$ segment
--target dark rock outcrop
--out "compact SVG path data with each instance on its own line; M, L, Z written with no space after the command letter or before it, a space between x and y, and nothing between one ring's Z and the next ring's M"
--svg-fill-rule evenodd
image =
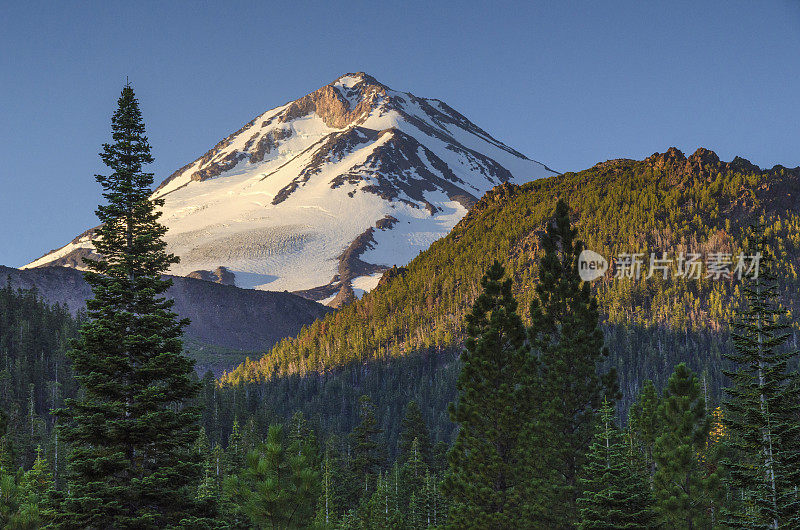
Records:
M223 266L219 266L214 271L202 270L193 271L186 275L186 277L191 278L198 279L215 283L219 283L225 285L235 285L235 274Z
M402 267L393 266L384 272L378 283L377 287L387 284L393 279L397 277L402 276L406 273L407 269L406 267Z
M350 284L343 284L338 293L330 303L328 304L330 307L338 309L350 303L356 299L354 292Z

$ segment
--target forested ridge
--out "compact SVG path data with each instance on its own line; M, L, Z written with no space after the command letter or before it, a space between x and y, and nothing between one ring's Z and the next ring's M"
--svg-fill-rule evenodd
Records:
M65 460L63 448L59 447L57 439L52 436L55 419L49 412L63 404L64 399L75 395L77 388L70 362L66 357L69 341L77 336L78 324L64 307L47 305L40 300L35 291L15 291L6 286L0 290L0 411L6 412L8 436L2 439L2 453L14 463L27 468L33 464L37 446L42 446L43 454L53 463L56 480L64 467Z
M521 187L505 184L488 193L446 237L436 242L406 267L389 270L379 286L359 300L307 327L297 337L285 339L259 359L249 360L220 379L225 386L272 381L284 376L334 372L352 363L367 366L373 361L404 357L417 352L453 352L461 346L465 313L478 294L480 278L494 257L501 260L512 278L524 321L538 275L539 240L545 220L560 197L568 203L573 221L587 247L610 259L624 252L643 252L646 266L650 253L701 253L704 257L717 252L737 255L751 244L744 230L759 217L764 220L780 283L780 302L792 315L798 313L798 270L800 262L800 170L778 166L765 171L739 157L725 164L712 152L701 148L688 158L674 148L641 161L610 160L583 171L537 180ZM613 363L619 371L626 405L646 377L663 386L674 365L683 360L705 376L706 389L718 396L721 355L732 347L728 335L730 319L740 306L740 279L661 278L660 274L639 281L615 279L609 274L592 284L600 309Z

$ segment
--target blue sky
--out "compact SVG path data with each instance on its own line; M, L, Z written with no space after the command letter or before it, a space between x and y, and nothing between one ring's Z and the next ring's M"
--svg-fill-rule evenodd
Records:
M559 171L579 170L613 157L641 158L675 145L689 154L700 146L715 150L724 161L740 155L761 166L800 166L800 1L641 2L300 2L0 2L0 254L0 264L19 267L97 223L93 213L100 196L92 175L103 170L96 153L109 136L110 117L126 76L130 77L141 103L156 162L152 168L158 182L258 114L314 90L344 73L363 70L393 88L443 100L509 145Z

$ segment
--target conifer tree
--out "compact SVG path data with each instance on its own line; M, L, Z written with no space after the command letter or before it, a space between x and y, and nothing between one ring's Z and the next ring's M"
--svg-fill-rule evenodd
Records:
M360 422L354 429L350 436L352 448L351 468L352 482L356 487L350 493L350 502L354 502L363 497L368 496L371 484L375 485L377 474L385 464L387 458L385 448L381 439L384 432L378 425L375 415L375 407L370 397L365 395L359 399L359 414Z
M203 477L198 488L197 497L200 504L209 504L218 498L219 492L216 488L216 483L214 479L213 465L210 460L206 460L204 464L204 470Z
M228 438L225 455L226 457L226 467L234 472L244 466L247 451L246 450L239 425L238 420L234 420L231 433Z
M297 442L297 444L302 446L310 436L312 432L304 415L301 411L297 411L292 416L289 423L289 444Z
M419 498L417 491L411 494L407 514L407 527L413 530L420 530L425 528L424 523L424 507L422 499Z
M333 465L330 450L326 450L322 464L321 487L321 496L318 502L318 509L314 527L321 529L327 529L334 528L337 520L333 476Z
M716 529L720 527L724 519L721 515L721 511L731 493L723 486L727 480L726 468L722 465L728 451L722 408L717 406L709 415L709 432L705 442L705 446L699 457L703 471L703 477L706 482L710 480L714 482L707 482L710 506L709 511L712 526Z
M220 444L218 443L213 446L211 452L210 459L212 463L212 470L218 484L220 484L225 474L225 464L224 453Z
M614 409L606 400L600 411L598 425L580 479L583 492L577 501L580 515L580 529L643 529L656 527L650 488L644 470L634 468L638 460L629 458L628 452L630 448L614 423Z
M54 484L48 461L43 455L41 445L36 450L36 458L32 467L21 478L19 482L18 495L19 505L17 511L9 519L7 527L18 529L31 529L44 527L52 521L53 513L49 500L54 488Z
M297 452L305 454L309 464L313 467L317 468L320 463L320 450L315 432L309 425L302 412L297 411L292 417L289 424L289 429L288 445L295 447Z
M363 528L359 519L354 509L350 509L343 514L340 523L338 527L339 530L362 530Z
M219 403L217 395L218 391L216 384L216 380L212 371L208 370L204 374L201 379L201 390L199 395L199 399L201 407L201 424L212 437L219 431Z
M789 363L797 360L798 352L785 347L789 337L786 313L779 305L776 278L772 269L772 260L762 226L755 226L755 255L760 255L759 268L755 276L747 279L744 288L746 307L734 321L735 352L727 355L734 369L725 373L731 380L731 385L726 391L724 422L729 457L723 462L728 472L726 482L733 491L734 502L726 514L725 523L732 528L800 528L800 386L800 376L794 367L790 370Z
M242 430L242 449L246 455L253 449L257 447L262 442L262 437L255 422L255 418L251 414Z
M717 486L717 475L705 476L699 457L704 448L709 429L709 419L706 413L704 400L698 379L685 364L680 363L669 379L663 400L659 408L660 421L662 429L654 447L654 457L657 467L653 481L656 506L662 520L668 528L698 528L710 526L710 508Z
M281 425L270 425L266 442L248 454L246 467L237 475L231 476L226 480L225 487L228 495L251 520L251 524L259 528L290 528L307 526L313 519L315 502L318 497L319 477L318 471L310 466L306 456L296 443L289 445L285 443Z
M538 362L541 391L537 399L541 413L540 431L546 433L544 451L548 451L546 458L558 474L559 480L553 485L554 501L548 511L556 516L560 524L571 526L577 522L576 500L580 490L577 477L593 436L593 418L604 397L617 399L617 376L613 369L599 376L600 364L608 355L599 321L598 306L588 283L581 280L578 269L583 243L576 239L577 231L570 226L569 208L559 199L552 219L547 225L541 243L544 253L540 261L536 297L531 304L531 326L528 334Z
M220 502L222 498L213 478L210 462L206 461L203 467L204 471L196 493L196 502L192 514L182 519L179 528L190 528L194 530L215 530L221 528L230 529L246 528L242 521L232 518L218 519L220 513L225 505Z
M22 484L23 493L27 500L35 504L40 504L52 489L54 485L49 463L43 454L41 446L38 446L36 452L37 456L31 469L26 472L23 479Z
M388 474L379 473L377 479L376 488L369 501L362 508L362 523L364 528L398 529L396 530L409 528L403 516L397 508L396 494L392 483Z
M422 461L429 466L432 464L432 452L430 435L418 404L413 400L408 403L406 408L406 412L401 424L401 430L398 439L399 459L401 464L406 462L410 456L412 443L417 440L417 448L420 453Z
M20 488L17 482L15 475L0 468L0 525L5 529L18 510L21 496Z
M401 505L400 501L401 491L401 470L398 462L396 459L390 473L389 480L389 487L393 489L393 499L395 504L395 508L399 511L405 509L406 505Z
M225 500L223 495L221 471L219 467L222 456L218 443L210 452L206 444L207 440L202 431L195 448L203 456L203 475L197 490L197 499L195 512L193 516L186 518L182 521L183 527L202 528L216 528L220 526L220 521L216 519L226 509ZM228 519L225 528L237 528L235 521Z
M203 460L207 459L210 448L210 442L204 427L199 429L199 433L194 445L194 449L197 453Z
M454 528L511 528L532 525L537 515L537 500L532 495L531 488L536 480L531 445L536 443L522 427L531 413L530 380L526 379L525 329L517 312L517 303L512 296L510 279L503 280L505 271L499 262L494 262L481 281L482 290L467 318L467 336L462 357L462 369L457 382L458 401L450 406L451 419L459 426L458 434L448 457L451 468L445 484L450 503L448 526Z
M425 483L424 487L426 507L426 527L438 527L440 523L442 506L441 497L441 491L436 476L429 471L431 470L426 470Z
M410 450L410 454L406 462L402 466L400 475L402 484L400 501L402 506L409 505L411 495L416 493L419 498L421 492L424 488L424 481L427 470L428 471L427 467L423 461L421 452L419 448L418 440L415 437Z
M632 406L629 412L629 423L633 434L644 455L645 462L651 479L655 472L655 463L653 455L656 439L660 433L660 418L659 414L660 398L651 380L646 380L643 384L641 392L637 400Z
M446 442L439 440L433 446L432 451L431 468L434 472L443 476L448 468L447 454L449 450L449 446Z
M161 199L150 199L153 176L142 168L153 161L138 102L130 85L124 86L111 122L113 143L104 144L100 157L111 173L97 176L106 202L96 210L102 225L97 229L95 246L100 257L95 260L84 259L89 270L85 276L95 296L87 302L89 320L83 327L70 355L82 392L78 399L68 400L62 412L63 439L71 445L67 499L60 505L58 524L63 527L161 528L177 523L191 512L201 469L192 445L198 434L198 410L186 405L198 392L198 384L192 379L194 363L182 354L182 331L185 325L171 309L173 302L163 297L171 282L161 276L178 259L165 251L165 227L159 223Z

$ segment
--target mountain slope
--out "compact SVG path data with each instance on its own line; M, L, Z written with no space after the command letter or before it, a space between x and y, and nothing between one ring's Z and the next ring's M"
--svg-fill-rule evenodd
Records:
M306 325L331 311L317 303L292 294L248 290L190 278L174 277L172 286L166 295L175 301L175 311L183 318L190 318L191 322L185 332L190 347L197 349L207 349L212 346L235 350L254 351L269 348L282 338L295 335ZM26 270L21 270L0 266L0 286L10 285L14 289L35 289L43 301L49 304L60 304L66 307L73 315L85 309L85 300L93 295L80 270L63 267L45 267Z
M479 279L494 258L505 260L526 317L537 275L538 241L544 224L559 197L566 199L574 213L575 224L588 247L609 258L627 252L663 252L737 253L748 245L742 229L763 213L774 241L777 271L783 278L782 293L786 307L796 314L800 306L798 274L800 262L800 168L761 170L740 157L729 163L721 162L713 152L701 149L688 158L675 148L642 161L612 160L578 173L569 173L519 186L504 184L489 192L446 237L438 241L404 268L389 270L378 287L360 300L313 324L296 337L283 340L259 360L246 363L221 379L227 384L261 381L281 375L327 372L352 363L403 356L416 351L457 349L462 337L464 315L479 292ZM700 369L718 367L720 350L726 347L728 323L737 306L739 286L736 280L653 278L638 281L614 280L610 273L593 284L605 321L613 362L619 366L623 391L629 396L643 377L654 377L685 358Z
M358 294L373 288L386 268L406 263L440 237L444 236L486 191L503 182L521 183L555 173L503 144L442 102L392 90L363 72L346 75L308 95L258 116L193 162L176 171L160 185L153 195L165 199L162 221L169 229L166 237L169 251L181 257L181 263L170 270L171 274L204 276L223 266L230 281L239 287L297 291L310 299L342 302L353 290ZM81 267L81 258L92 253L91 229L65 246L29 264L26 268L50 265Z

